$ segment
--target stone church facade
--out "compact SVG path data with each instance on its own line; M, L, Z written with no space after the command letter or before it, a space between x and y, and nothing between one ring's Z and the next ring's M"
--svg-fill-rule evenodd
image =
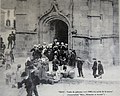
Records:
M119 40L118 19L118 0L17 0L16 5L16 43L16 53L20 56L25 56L29 55L30 48L32 48L34 44L41 44L44 42L48 43L46 44L52 43L54 38L58 38L58 41L68 43L69 50L70 49L75 49L77 53L77 55L81 57L86 60L87 59L97 58L99 60L103 60L101 61L105 64L118 64L119 62Z

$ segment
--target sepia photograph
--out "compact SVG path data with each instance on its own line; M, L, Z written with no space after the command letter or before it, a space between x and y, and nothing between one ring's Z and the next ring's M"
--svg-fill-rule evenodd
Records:
M120 71L119 38L119 0L0 0L0 96L120 96Z

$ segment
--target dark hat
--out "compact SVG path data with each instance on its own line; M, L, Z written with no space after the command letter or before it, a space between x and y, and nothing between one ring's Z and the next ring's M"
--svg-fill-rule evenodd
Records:
M28 60L26 63L26 66L31 66L32 65L31 61Z
M97 61L100 63L101 63L101 61Z
M27 73L25 72L24 71L21 75L21 77L23 77L27 76Z
M96 58L93 58L93 60L96 60Z
M20 68L21 68L21 64L18 64L17 67Z
M75 50L71 50L74 52L75 52Z

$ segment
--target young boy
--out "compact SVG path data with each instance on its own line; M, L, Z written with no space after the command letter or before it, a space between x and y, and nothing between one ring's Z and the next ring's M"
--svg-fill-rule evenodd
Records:
M104 74L103 64L102 66L101 61L98 61L98 73L99 79L102 79L102 74Z
M82 75L83 79L84 77L82 69L83 65L83 60L79 57L77 57L77 65L79 76L80 78Z

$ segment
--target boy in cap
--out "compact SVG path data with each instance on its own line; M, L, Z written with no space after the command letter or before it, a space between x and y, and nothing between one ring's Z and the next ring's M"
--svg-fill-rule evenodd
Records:
M77 65L79 76L80 78L82 75L83 79L84 77L82 69L83 65L83 60L79 57L77 57Z
M102 66L101 61L98 61L98 73L99 79L102 79L102 74L104 74L103 64Z
M37 90L36 86L40 83L39 80L38 76L35 75L35 70L33 66L29 66L29 71L30 69L29 75L25 72L22 73L21 76L23 78L22 82L18 83L18 88L21 88L23 83L24 85L25 83L26 93L27 91L27 96L32 96L32 92L34 92L35 96L39 96Z
M93 58L94 62L92 67L94 79L95 78L98 76L96 75L97 69L97 63L96 58Z
M28 96L32 96L32 82L27 73L25 72L24 72L21 74L22 80L23 78L22 82L18 82L18 89L22 87L23 83L24 84L26 89L27 95Z

